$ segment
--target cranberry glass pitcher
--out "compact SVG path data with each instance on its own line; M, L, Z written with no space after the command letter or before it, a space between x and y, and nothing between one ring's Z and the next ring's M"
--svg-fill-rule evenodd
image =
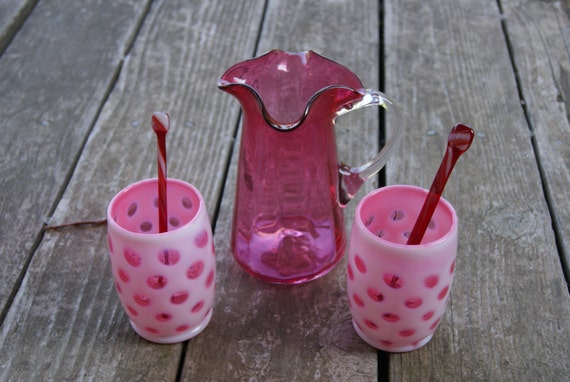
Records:
M274 50L264 55L235 65L225 72L218 83L219 88L235 96L239 101L243 110L243 124L238 169L232 233L232 252L239 264L252 275L269 282L289 284L300 283L314 279L330 271L343 255L346 243L342 208L355 194L364 181L382 168L393 150L399 137L398 112L394 104L378 91L364 89L358 77L346 68L311 51L292 53ZM396 121L390 128L393 135L379 154L364 165L353 167L340 163L337 157L334 124L337 116L371 105L377 105L392 112Z

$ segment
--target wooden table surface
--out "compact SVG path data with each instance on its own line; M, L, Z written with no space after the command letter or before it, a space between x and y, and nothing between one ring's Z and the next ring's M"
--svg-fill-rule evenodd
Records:
M0 381L130 381L135 380L256 381L570 381L570 147L570 2L566 0L393 0L375 1L321 0L234 0L230 1L150 0L82 1L0 0L0 212ZM303 285L288 287L266 284L247 275L231 257L229 242L240 130L240 104L216 87L217 79L231 65L275 48L293 51L312 49L352 69L367 87L383 90L398 102L404 117L405 138L381 177L367 183L345 211L348 231L357 202L368 192L384 184L406 183L428 187L441 159L449 130L458 120L470 124L477 133L472 148L459 161L444 193L460 216L460 240L455 279L446 313L432 341L420 350L402 354L380 353L360 340L352 328L345 288L345 259L327 276ZM204 195L214 231L217 256L217 292L212 321L203 333L186 343L160 346L140 339L129 326L112 283L105 224L64 225L79 222L101 222L112 195L131 182L155 176L155 142L149 118L156 109L170 112L172 124L168 137L169 175L193 183ZM379 129L376 113L362 114L356 122L337 125L339 156L347 163L362 163L378 149Z

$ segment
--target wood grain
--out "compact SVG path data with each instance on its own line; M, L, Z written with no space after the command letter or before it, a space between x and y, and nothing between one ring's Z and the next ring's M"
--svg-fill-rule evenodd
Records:
M390 380L523 380L544 381L564 379L569 374L570 306L567 286L563 277L553 232L531 139L531 132L520 103L516 80L502 26L502 17L498 8L487 2L441 0L432 2L386 1L386 89L401 101L410 132L404 141L405 153L387 168L387 183L415 183L428 188L443 152L447 135L455 121L463 121L472 125L477 133L473 146L458 163L444 195L455 206L460 218L460 241L455 281L446 314L433 340L418 352L390 356ZM522 87L534 87L526 81Z
M570 227L567 223L570 219L570 191L568 187L570 180L570 153L566 143L570 141L570 49L568 44L570 37L570 2L504 1L503 6L505 23L514 54L513 59L520 80L522 96L524 100L524 108L545 182L545 191L551 206L552 220L558 236L559 250L563 259L567 277L570 277Z
M368 381L388 378L395 381L537 381L570 380L570 297L562 269L568 270L568 221L570 217L568 135L570 102L570 7L569 1L495 0L386 0L381 2L244 0L214 2L173 0L103 2L0 1L0 147L6 160L0 161L1 212L0 233L0 380L31 380ZM433 340L421 350L403 354L379 354L354 333L345 294L345 260L325 277L300 286L272 286L248 276L233 259L229 246L239 144L240 108L236 100L216 88L216 80L230 65L276 48L292 51L312 49L352 69L368 88L383 88L402 108L406 138L386 169L387 184L404 183L428 187L441 159L449 130L457 120L471 124L477 132L473 146L459 161L443 195L455 206L460 218L460 243L455 279L447 312ZM143 340L132 331L114 290L104 225L69 226L52 230L44 227L104 219L107 205L114 194L133 181L156 176L156 145L149 118L157 110L169 112L172 124L167 138L169 175L195 184L204 196L215 233L218 274L213 320L203 333L184 344L158 345ZM336 129L340 160L354 165L366 162L379 148L378 110L370 108L338 122ZM369 180L344 212L348 231L357 202L380 181Z
M112 273L106 252L106 231L104 227L89 229L82 229L46 234L31 264L20 291L16 297L5 321L1 338L0 377L4 380L139 380L157 379L174 380L177 372L180 354L180 345L164 346L158 351L150 344L138 338L130 327L127 318L118 302L114 285L108 276Z
M6 254L0 264L0 310L4 312L6 304L42 234L42 229L63 189L76 159L112 83L144 11L144 3L133 1L119 1L110 8L100 2L94 2L86 5L75 2L50 2L39 4L0 58L0 119L2 123L1 147L3 159L0 163L0 186L2 190L0 206L3 216L0 222L0 253Z
M18 30L34 8L38 0L0 0L0 57L6 47L16 34Z

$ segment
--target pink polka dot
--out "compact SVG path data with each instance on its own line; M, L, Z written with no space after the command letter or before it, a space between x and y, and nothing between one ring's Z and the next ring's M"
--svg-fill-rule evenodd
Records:
M202 309L205 304L205 302L204 301L200 301L192 307L191 311L192 313L196 313Z
M439 323L440 323L441 319L442 318L438 318L430 327L430 330L435 330Z
M387 346L388 347L393 345L393 342L392 341L384 340L379 340L379 342L385 346Z
M421 298L417 297L411 297L405 301L405 306L412 309L418 308L422 303L423 302Z
M378 329L378 327L373 321L366 319L365 318L364 323L365 325L372 329Z
M130 204L127 210L127 215L130 217L132 217L136 212L138 208L138 206L136 202L134 202Z
M214 281L215 277L214 271L212 270L209 274L206 280L206 282L205 284L207 288L211 287Z
M158 258L161 263L167 265L175 265L180 259L180 254L178 251L171 249L166 249L159 252Z
M399 335L403 337L409 337L415 334L416 331L413 329L407 329L409 330L404 330L399 332Z
M117 291L120 295L122 292L122 290L119 284L116 282L115 285Z
M384 300L384 297L379 290L372 288L368 288L367 293L370 298L374 301L380 302Z
M181 304L185 302L188 298L189 297L189 293L185 291L180 291L182 292L177 292L172 295L170 299L171 303L176 304Z
M158 334L159 332L159 330L155 328L151 327L146 327L145 330L150 333L154 334Z
M446 296L449 290L449 286L445 286L447 287L444 287L438 295L438 297L437 295L438 300L443 300Z
M169 224L174 227L178 227L180 224L180 220L176 217L170 217L169 220Z
M193 204L190 198L186 196L182 199L181 203L183 207L187 209L191 209L193 205Z
M183 332L189 329L189 325L183 325L176 327L175 331L176 330L178 332Z
M430 311L426 313L422 316L422 318L425 322L426 321L430 320L433 316L435 313L434 311Z
M130 306L127 306L127 310L134 316L138 316L138 314L137 310L136 310Z
M361 307L364 307L364 303L362 299L355 293L353 295L353 299L356 304Z
M364 262L359 255L355 255L354 261L357 268L361 273L365 273L366 271L366 266Z
M129 249L125 249L124 252L124 257L128 264L129 264L134 267L138 267L141 263L141 259L140 255Z
M396 210L392 212L390 216L390 219L394 221L398 221L403 219L405 215L403 211L397 210Z
M450 269L449 273L451 274L455 273L454 272L456 261L454 260L451 265L450 268Z
M113 246L112 241L110 236L108 236L108 247L111 254L113 254Z
M130 278L126 271L122 270L124 269L119 269L118 271L118 275L121 280L126 283L129 282Z
M426 287L431 288L435 287L438 283L439 281L439 277L436 275L430 275L432 276L428 276L424 281Z
M202 260L196 262L192 265L190 267L187 271L186 274L189 279L195 279L199 277L202 273L204 269L204 264Z
M352 268L350 264L348 264L347 269L347 273L349 280L354 281L354 274Z
M140 223L140 227L139 227L142 232L147 232L151 231L153 226L151 222L147 221Z
M389 322L398 322L400 319L401 318L397 315L392 313L386 313L382 315L382 317L383 319Z
M149 305L150 303L150 299L147 297L141 294L136 294L134 297L135 302L141 306L143 306L144 307Z
M167 283L167 279L163 276L159 275L155 275L150 277L147 279L147 285L152 288L155 289L160 289L164 287Z
M390 287L396 289L400 289L404 285L403 281L399 276L390 274L385 274L383 278L385 283Z
M164 322L169 321L172 317L170 314L166 313L161 313L157 315L156 314L155 318L157 321Z
M194 239L194 241L195 245L199 248L201 248L205 247L208 241L208 236L209 238L208 232L205 230L204 230L198 234Z

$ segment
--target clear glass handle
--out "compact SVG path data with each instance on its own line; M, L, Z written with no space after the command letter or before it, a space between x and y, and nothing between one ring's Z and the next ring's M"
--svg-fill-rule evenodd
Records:
M395 103L391 100L383 93L375 90L367 89L358 90L364 95L359 100L344 107L337 112L336 117L370 106L379 106L387 111L385 119L385 126L389 126L391 133L382 149L369 161L359 166L352 166L341 163L339 167L339 202L341 206L345 206L355 195L363 183L382 169L399 144L402 134L400 125L401 120L399 110Z

